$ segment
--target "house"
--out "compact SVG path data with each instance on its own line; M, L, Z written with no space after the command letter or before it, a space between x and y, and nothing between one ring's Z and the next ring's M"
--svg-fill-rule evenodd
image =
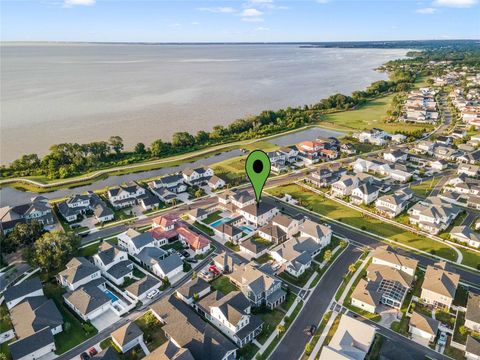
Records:
M218 291L215 292L201 299L197 304L198 311L210 322L224 334L234 342L238 347L242 347L251 342L259 335L263 327L263 321L259 316L251 314L251 303L241 291L233 291L225 295Z
M422 286L421 299L428 304L438 307L449 309L453 301L460 279L459 275L445 270L445 262L435 263L435 266L427 266Z
M401 143L405 142L407 138L405 135L401 134L393 134L395 135L391 135L391 137L392 141L398 144Z
M424 200L420 201L408 210L410 224L418 225L421 230L422 230L436 234L448 228L451 223L461 212L459 208L444 200L438 197L429 197Z
M324 143L319 141L304 141L297 144L296 147L298 150L298 157L306 164L312 164L318 162L320 157L319 153L324 147Z
M256 241L252 240L252 238L251 238L244 241L239 244L240 248L240 252L241 251L246 254L253 258L257 258L267 253L269 247L263 243Z
M352 191L359 185L359 180L357 176L347 175L343 175L338 181L332 184L331 189L331 193L333 196L340 197L350 196Z
M401 150L397 150L399 149L388 152L384 152L383 155L384 160L394 163L399 162L406 161L408 157L408 153L406 153Z
M242 230L237 225L242 221L242 217L236 217L225 222L219 224L213 227L214 234L218 237L224 240L232 242L236 244L244 235Z
M447 168L448 166L448 162L442 159L438 160L437 158L437 160L433 160L429 161L429 165L431 169L437 171L441 171Z
M111 333L111 338L113 343L119 348L123 354L127 352L134 347L143 343L143 333L142 331L135 322L131 321L118 329Z
M261 202L257 204L252 204L238 210L239 214L243 216L248 223L252 224L257 227L266 225L279 211L277 207L264 202Z
M178 349L187 349L188 352L182 351L181 354L190 354L195 359L224 360L232 360L236 359L236 351L237 347L229 339L207 322L203 321L199 315L195 313L193 309L175 297L169 297L157 302L151 306L151 311L159 320L163 324L162 328L168 340ZM181 353L177 349L176 354Z
M465 327L474 331L479 332L480 330L480 295L470 292L468 293L467 308L465 314Z
M207 253L211 249L210 242L205 236L196 233L186 227L180 226L177 229L177 231L179 240L183 242L183 244L188 246L196 255L201 255Z
M95 355L91 357L91 359L96 360L118 360L117 354L116 350L113 349L113 347L108 347L106 348Z
M326 168L322 168L312 172L305 180L315 186L320 187L326 187L331 185L340 179L340 177L346 174L346 169L341 168L334 171Z
M480 340L469 335L467 337L466 345L465 356L467 360L480 360Z
M31 278L33 279L28 279L20 283L6 288L4 294L4 298L6 305L9 310L26 299L36 297L43 296L44 294L42 284L39 278Z
M149 188L156 196L160 198L161 196L159 192L162 189L164 189L171 193L175 195L187 191L187 186L184 182L183 176L180 174L174 174L172 175L168 175L164 176L157 180L154 180L148 183Z
M400 214L403 210L404 211L408 204L408 200L412 199L413 193L409 188L404 188L406 189L397 191L392 194L382 196L375 201L375 208L380 214L389 218L393 218Z
M426 316L417 312L413 311L410 318L409 327L409 331L412 335L421 339L425 339L429 342L433 342L439 329L440 323L438 320Z
M223 252L212 258L213 263L218 269L224 273L229 273L233 272L236 268L238 266L242 264L242 262L237 258L232 256L225 252Z
M127 184L110 188L107 193L110 202L114 208L119 209L135 205L138 199L146 194L146 190L134 182L129 182Z
M205 209L203 208L196 208L187 212L186 214L191 220L196 221L202 221L206 219L210 213Z
M376 128L371 128L373 129L363 131L355 136L358 138L359 142L365 143L369 143L380 146L385 145L390 137L386 132L380 129Z
M133 229L128 229L128 230L118 235L117 236L118 242L117 244L119 248L127 251L130 256L136 256L143 248L148 246L153 247L159 247L165 243L164 241L160 240L156 240L151 232L147 232L141 233Z
M53 353L56 349L54 338L49 328L47 327L33 334L10 343L8 345L11 357L14 360L25 360L38 359L42 357Z
M375 338L376 329L372 326L346 315L341 315L341 317L336 330L328 345L322 347L319 357L320 360L347 359L364 359L369 351Z
M459 164L457 170L457 174L464 174L471 177L478 177L480 173L480 166L468 164Z
M115 295L109 296L110 292L107 290L105 281L101 278L89 282L72 292L67 292L63 297L66 305L67 305L84 321L89 321L101 315L110 309Z
M304 220L304 217L300 215L294 217L290 217L283 214L279 214L272 218L271 222L273 226L276 226L285 233L288 238L294 235L299 231L300 227Z
M210 178L214 175L214 171L210 168L202 167L193 169L189 168L182 171L182 175L185 183L192 186L197 186L206 184Z
M251 195L248 191L244 190L227 190L217 195L218 202L219 206L228 210L233 211L246 207L255 203L255 197Z
M305 220L300 228L300 238L310 238L322 246L322 248L326 246L330 243L332 234L330 227L314 222L310 220Z
M367 183L360 183L357 187L352 190L350 197L350 202L357 205L363 204L367 205L375 201L378 197L380 188L374 185Z
M225 181L217 176L214 175L210 177L207 183L208 186L212 189L216 190L222 188L226 185Z
M178 254L174 253L170 254L159 248L153 247L145 247L135 256L142 265L147 269L162 279L171 279L183 271L183 262Z
M464 226L454 226L450 232L450 236L451 238L465 243L469 246L476 248L480 248L480 235L479 233L472 230L467 226L462 225Z
M100 246L97 254L93 255L93 262L101 271L103 275L118 286L123 284L126 277L133 278L133 263L128 258L127 252L122 250L118 247L107 242L102 242Z
M357 151L353 145L354 144L348 143L343 143L340 148L340 151L345 154L350 155L356 154Z
M453 144L453 138L449 136L445 136L439 135L441 136L437 136L437 137L435 140L436 143L443 145L449 146Z
M189 281L180 287L176 291L176 296L187 304L190 305L194 305L195 302L207 295L211 291L211 287L209 283L202 279L197 277Z
M282 147L278 149L278 153L279 151L285 157L285 161L289 162L287 163L292 163L296 162L298 155L298 149L295 147Z
M14 227L17 223L28 223L34 220L38 221L42 225L45 230L50 230L54 228L55 224L55 220L52 209L46 198L42 196L38 196L33 198L32 198L30 203L14 206L8 206L0 208L0 229L5 235L12 231Z
M460 154L457 150L450 147L444 146L435 146L434 150L433 151L433 156L438 159L447 160L447 161L456 160Z
M361 278L356 286L353 291L351 297L351 304L356 307L364 310L372 314L377 312L377 307L380 302L380 297L375 288L375 284L369 282L365 279Z
M92 211L98 222L104 222L113 220L114 216L113 212L99 196L90 191L83 195L75 195L64 201L57 204L57 209L61 216L68 222L78 221L78 216L87 214L87 212Z
M409 257L401 255L396 253L390 246L386 245L384 246L378 246L371 254L372 260L372 264L386 266L395 269L404 273L414 278L418 262L418 261Z
M165 342L159 347L153 350L150 354L143 358L145 360L167 360L171 359L178 360L195 360L189 349L181 348L176 345L171 341Z
M456 156L456 161L459 163L478 164L480 161L480 150L477 150L471 153L464 153L464 154L457 157Z
M310 268L315 255L319 253L322 248L321 245L310 238L292 238L274 248L269 252L273 259L283 265L283 269L292 276L298 277L305 273L306 270Z
M422 154L429 154L429 155L433 154L433 150L435 146L435 143L431 141L423 140L418 142L417 142L412 150L417 153Z
M287 234L280 226L276 225L275 224L274 226L273 221L258 229L258 235L262 238L273 243L278 244L284 242L287 238ZM279 216L281 215L276 215Z
M68 290L73 291L86 284L94 280L101 279L101 271L91 263L87 259L83 257L75 257L66 264L66 269L61 272L57 275L57 279L61 286L66 287Z
M480 196L469 195L467 201L467 206L475 209L480 210Z
M239 288L245 296L249 299L253 306L260 306L264 304L270 309L276 308L278 306L286 299L286 292L281 287L282 282L264 273L253 266L250 262L249 264L242 264L234 267L233 272L227 275L231 282Z
M160 203L157 197L156 197L149 193L145 193L144 195L138 198L138 203L142 208L145 211L151 210L159 207Z
M129 285L124 289L128 294L129 296L138 301L144 301L147 299L147 295L153 291L158 290L161 286L163 284L151 276L147 275L141 279Z
M162 187L153 191L153 192L158 199L167 204L172 204L176 202L177 200L177 194L173 192L169 189L164 187Z

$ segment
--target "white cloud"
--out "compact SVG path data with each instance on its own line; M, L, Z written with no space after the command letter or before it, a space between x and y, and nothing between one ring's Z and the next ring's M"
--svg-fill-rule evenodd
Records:
M63 6L66 7L70 7L79 5L80 6L90 6L95 4L96 2L96 0L64 0Z
M205 8L200 8L197 10L204 11L214 13L235 13L236 11L234 8L230 7L207 7Z
M434 0L433 5L435 6L456 7L470 7L476 5L478 2L478 0Z
M240 15L243 17L258 17L264 14L260 11L254 8L247 8L249 9L244 9Z
M429 7L425 8L421 8L416 10L415 12L419 14L425 14L429 15L430 14L434 14L437 10L437 9Z

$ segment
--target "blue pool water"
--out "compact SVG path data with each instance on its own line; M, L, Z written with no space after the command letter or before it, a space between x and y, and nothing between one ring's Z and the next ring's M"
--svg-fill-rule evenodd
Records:
M118 301L118 297L116 297L113 293L108 290L106 290L104 291L107 296L113 301L111 302L115 302Z
M211 227L215 227L223 223L225 223L231 220L231 218L230 217L227 217L217 220L210 224Z
M245 225L243 225L239 227L241 228L240 229L246 233L248 234L254 231L249 227Z

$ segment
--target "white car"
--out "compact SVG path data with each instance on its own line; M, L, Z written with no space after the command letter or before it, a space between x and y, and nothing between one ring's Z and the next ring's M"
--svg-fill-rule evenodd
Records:
M148 293L147 294L147 298L150 299L151 299L156 296L159 292L159 290L157 289L155 289L153 290Z

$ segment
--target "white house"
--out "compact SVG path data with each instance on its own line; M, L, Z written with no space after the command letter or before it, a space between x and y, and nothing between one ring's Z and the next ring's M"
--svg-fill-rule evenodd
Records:
M241 214L248 223L252 224L256 227L263 226L267 224L280 210L276 207L261 201L258 205L256 204L249 205L245 207L238 210L239 214Z
M359 181L358 177L349 175L343 175L340 179L340 180L332 184L331 191L332 196L341 197L350 196L352 191L359 185Z
M9 310L24 300L32 297L43 296L44 294L41 282L39 278L32 278L24 281L19 284L14 285L7 288L4 293L4 299Z
M103 242L100 246L97 254L93 255L94 264L100 269L103 275L118 286L122 285L124 282L126 277L133 278L133 263L128 258L127 252L107 242Z
M143 302L148 299L148 295L152 293L152 291L158 290L162 285L162 283L151 276L147 275L141 279L127 286L125 290L130 297L138 301L142 301Z
M400 150L393 150L395 151L391 151L383 153L383 158L387 161L394 163L401 161L406 161L408 157L408 153L406 153Z
M393 218L400 214L405 209L408 204L408 200L412 199L413 193L409 188L405 188L404 190L399 190L392 194L382 196L376 200L375 205L377 211L384 216L391 218Z
M178 254L175 253L171 254L166 253L165 251L159 248L153 247L145 247L135 256L141 263L142 265L154 274L162 279L166 278L171 279L183 271L183 262Z
M476 248L480 248L480 234L477 232L472 230L467 226L455 226L450 232L450 236L451 238L465 243L469 246Z
M176 296L183 301L189 305L194 306L196 299L200 299L207 295L211 290L211 285L200 277L196 277L196 278L189 281L180 287L176 291Z
M460 209L457 207L445 201L438 197L430 197L421 201L420 201L408 210L410 224L418 225L420 229L436 234L448 228L450 224L460 213Z
M288 238L298 233L301 225L303 223L304 219L302 216L293 218L282 214L277 214L272 220L272 225L277 226L285 233L286 233Z
M120 349L122 353L126 353L131 349L143 342L143 333L142 331L135 322L131 321L118 329L111 333L111 338L113 343Z
M439 321L432 318L419 313L413 311L410 318L409 327L409 332L415 337L419 337L420 339L424 339L429 342L433 342L437 334L440 323Z
M460 174L464 174L471 177L477 177L480 173L480 166L468 164L459 164L457 170L457 172L460 176Z
M427 266L425 274L420 298L426 303L441 308L450 309L460 281L460 275L445 270L445 262L435 263L434 266Z
M63 296L66 306L67 305L84 321L90 321L110 310L113 302L113 297L108 296L106 285L104 279L100 278L92 281L80 287L74 291L65 293Z
M125 185L117 186L109 189L107 193L110 203L117 209L131 206L135 205L138 198L146 194L146 190L144 188L133 182L130 182Z
M214 175L210 177L207 183L207 185L211 188L215 190L222 188L226 185L225 181L217 176Z
M45 356L52 354L56 351L56 348L53 335L48 327L43 329L28 336L15 341L8 344L12 360L32 360L39 359Z
M68 290L73 291L86 284L94 280L101 279L101 271L91 263L85 258L81 257L76 257L69 261L66 265L66 269L58 274L57 278L61 286L66 287Z
M199 185L207 183L208 179L209 179L214 175L214 171L210 168L200 167L199 168L191 169L187 169L183 170L182 175L185 182L186 183L190 185Z
M379 194L379 187L368 183L362 183L352 190L350 197L350 202L358 205L363 204L367 205L371 203L377 199Z

